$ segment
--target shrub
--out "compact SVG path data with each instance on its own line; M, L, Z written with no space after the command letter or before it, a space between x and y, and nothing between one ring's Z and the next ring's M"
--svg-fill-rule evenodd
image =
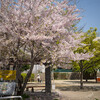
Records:
M22 77L23 77L23 81L24 81L27 74L28 73L21 73ZM31 77L29 79L30 81L34 81L34 74L31 74Z
M25 94L22 95L23 100L26 100L24 99L29 98L29 95Z
M21 74L23 78L24 81L25 79L25 78L27 74L28 73L21 73Z
M31 76L29 80L32 81L34 81L34 74L31 74Z
M58 79L59 75L58 71L57 73L56 71L54 74L54 79Z
M61 79L66 79L66 73L60 73L61 75Z
M68 77L67 73L55 72L54 75L54 79L67 79L67 75Z

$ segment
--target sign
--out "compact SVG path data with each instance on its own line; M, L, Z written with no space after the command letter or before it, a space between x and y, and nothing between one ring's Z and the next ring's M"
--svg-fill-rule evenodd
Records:
M16 70L0 70L0 79L7 80L15 80L16 78Z
M16 84L15 82L10 82L12 83L6 82L0 82L0 96L5 95L12 95L14 93Z

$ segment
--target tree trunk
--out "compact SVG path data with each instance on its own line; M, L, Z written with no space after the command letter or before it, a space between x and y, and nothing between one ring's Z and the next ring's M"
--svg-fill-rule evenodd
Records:
M45 69L45 87L46 93L51 93L51 67L50 66L46 68Z
M34 55L33 51L33 47L32 45L31 54L31 67L28 72L25 78L25 80L23 84L23 89L22 87L21 93L23 94L24 91L26 87L28 81L32 73L32 72L34 65L34 60L33 53Z
M88 75L89 75L87 71L86 70L85 75L83 72L83 76L85 76L86 82L88 82ZM84 78L85 77L83 77L83 78Z
M80 89L83 89L83 68L82 59L80 62Z
M97 71L93 72L95 73L94 77L95 75L96 84L97 82Z
M20 69L21 67L18 61L18 57L17 59L14 63L14 67L16 67L16 80L18 84L18 87L16 93L17 91L17 95L20 95L21 93L22 88L23 84L22 86L23 82L23 77L21 75L21 70Z
M17 72L18 82L18 86L19 90L17 94L18 95L22 95L26 87L28 81L30 77L34 66L34 61L33 52L33 48L32 46L31 53L31 66L25 78L25 80L23 84L23 86L21 80L22 80L21 73L21 72L17 66Z
M88 82L88 79L86 77L86 82Z
M17 65L16 69L16 73L17 75L16 74L17 78L18 86L17 95L21 95L22 93L21 92L23 84L23 77L21 76L21 72L18 67Z
M23 84L23 86L21 91L22 95L26 87L28 81L32 73L33 68L34 66L34 62L33 62L30 69L27 74L25 78L25 80Z
M96 81L97 84L97 72L92 66L92 68L94 72L94 78ZM94 66L95 66L95 65L94 64Z

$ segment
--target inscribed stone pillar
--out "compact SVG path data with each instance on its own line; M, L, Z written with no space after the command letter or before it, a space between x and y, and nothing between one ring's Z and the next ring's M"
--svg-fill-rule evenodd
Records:
M45 69L45 87L46 93L51 93L51 67L50 66L46 68Z

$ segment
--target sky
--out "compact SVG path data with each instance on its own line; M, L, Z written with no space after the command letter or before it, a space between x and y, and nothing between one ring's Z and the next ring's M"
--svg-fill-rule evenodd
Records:
M76 2L77 6L77 8L82 10L81 11L81 13L80 11L82 18L79 23L78 26L79 28L80 26L80 28L84 26L83 32L84 31L85 32L91 27L97 27L98 36L100 36L100 0L77 0L77 4Z

